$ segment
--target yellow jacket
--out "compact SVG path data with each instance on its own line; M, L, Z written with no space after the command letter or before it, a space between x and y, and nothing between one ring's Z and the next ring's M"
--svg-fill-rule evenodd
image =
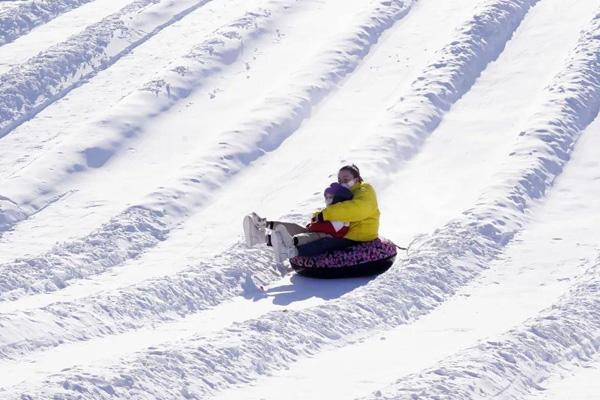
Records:
M328 206L322 211L323 219L327 221L341 221L350 222L349 231L344 237L347 239L358 241L370 241L376 239L378 235L379 221L380 213L375 192L372 186L363 182L356 184L350 189L354 196L352 200L344 201Z

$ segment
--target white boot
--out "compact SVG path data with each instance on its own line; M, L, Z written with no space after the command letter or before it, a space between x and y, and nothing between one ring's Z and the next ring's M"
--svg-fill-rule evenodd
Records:
M298 255L298 251L293 242L293 237L289 233L285 227L281 225L276 225L271 235L271 242L275 255L276 262L280 264L287 259L294 257Z
M251 213L244 217L243 222L244 235L247 246L252 247L258 244L262 244L266 243L265 237L266 227L266 218L260 218L256 213Z
M263 231L266 229L266 225L267 221L265 217L264 219L254 212L251 213L247 215L253 220L253 221L258 228Z

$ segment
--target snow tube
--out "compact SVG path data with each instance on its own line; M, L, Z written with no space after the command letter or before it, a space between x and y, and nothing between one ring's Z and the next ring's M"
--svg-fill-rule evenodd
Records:
M383 273L391 267L395 259L397 253L395 243L383 238L379 238L375 240L358 244L347 248L332 251L315 256L298 256L294 257L289 260L292 267L299 274L310 277L319 278L335 278L356 277L372 275Z

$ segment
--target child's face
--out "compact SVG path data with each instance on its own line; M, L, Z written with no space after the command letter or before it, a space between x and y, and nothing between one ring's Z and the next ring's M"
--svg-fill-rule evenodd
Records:
M332 203L334 196L330 194L325 194L325 201L326 205L328 205L332 204Z

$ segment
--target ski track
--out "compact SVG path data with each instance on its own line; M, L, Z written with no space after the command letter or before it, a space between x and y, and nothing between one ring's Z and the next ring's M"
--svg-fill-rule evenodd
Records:
M184 235L194 220L221 208L205 193L219 189L217 196L225 196L240 178L274 163L286 144L309 135L295 133L313 110L317 114L340 83L353 76L380 35L412 7L402 2L379 2L354 37L326 47L347 49L346 53L321 52L315 59L317 65L337 66L328 74L294 74L289 81L307 83L293 86L291 102L275 91L265 96L263 105L253 110L257 117L219 135L220 143L208 149L218 157L198 157L172 175L176 184L159 189L83 238L59 244L48 253L2 265L2 298L0 320L0 366L10 377L10 383L0 389L9 398L202 398L271 375L295 362L336 348L341 349L378 332L403 325L416 329L424 315L430 316L452 302L461 290L480 287L480 273L500 269L504 255L519 247L519 238L532 232L531 213L555 186L560 190L561 174L582 131L597 117L600 104L600 14L596 15L557 74L524 113L531 116L512 126L521 132L495 153L510 151L508 156L488 167L494 174L483 193L467 210L431 234L418 236L407 259L398 261L391 271L373 280L359 280L339 290L333 299L299 302L287 308L261 303L265 295L254 285L273 283L288 271L268 268L272 257L264 250L248 250L236 243L188 265L184 256L170 276L133 281L132 285L116 284L114 290L103 293L100 285L90 297L77 294L68 302L56 302L74 281L98 275L102 284L102 274L114 267L133 261L143 267L147 251L157 249L169 250L172 234ZM500 337L457 352L445 360L431 359L436 366L398 379L393 385L375 391L369 398L522 398L536 393L546 381L565 369L592 362L600 347L600 317L597 297L600 263L596 262L579 276L562 299L538 315L519 325ZM455 34L452 42L436 54L436 59L411 85L398 91L399 98L382 114L376 134L366 135L335 154L355 153L362 169L374 173L376 186L389 188L383 193L393 198L398 170L434 147L427 147L426 139L438 129L445 115L460 98L472 92L477 79L504 51L505 45L536 3L550 4L551 0L512 1L496 0L482 3L476 15ZM188 97L192 83L160 79L145 87L156 99L157 112L167 112L177 100ZM211 312L246 303L230 299L241 296L257 303L255 308L194 333L192 325L211 318ZM40 363L56 351L75 360L66 368L50 367L46 376L18 362L25 354L29 363ZM111 157L125 147L128 139L116 137L90 149ZM112 337L118 344L109 356L94 355L88 364L81 362L80 351L102 348ZM300 221L310 205L317 204L314 197L299 202L287 219ZM39 213L70 195L49 193ZM157 343L147 328L157 323L168 339ZM3 210L20 208L10 197L1 197ZM4 223L12 224L27 215L4 213ZM593 221L587 221L576 228L592 230ZM581 263L569 275L580 273ZM240 132L252 132L241 140ZM441 220L429 221L434 228Z
M218 156L205 157L197 161L185 171L189 177L181 180L180 186L155 192L144 206L131 207L87 237L61 246L38 258L18 260L14 263L2 266L3 274L1 286L3 299L15 299L27 293L36 293L56 290L64 287L68 280L97 274L140 254L141 249L152 247L165 238L168 231L177 225L190 209L190 202L197 207L211 199L206 194L222 186L228 177L234 174L269 150L273 150L300 125L301 121L308 115L311 107L330 91L343 76L351 72L380 34L397 18L401 18L408 8L403 2L398 4L375 9L372 15L367 16L350 38L341 40L341 45L348 50L343 53L325 51L317 59L325 75L308 76L304 74L294 77L294 81L306 82L306 85L296 85L293 92L285 91L294 101L284 99L282 95L269 96L265 102L269 108L254 110L252 120L221 136L220 143L207 152ZM240 132L245 132L245 136L240 139ZM279 107L272 111L274 105ZM56 252L61 255L55 258Z

